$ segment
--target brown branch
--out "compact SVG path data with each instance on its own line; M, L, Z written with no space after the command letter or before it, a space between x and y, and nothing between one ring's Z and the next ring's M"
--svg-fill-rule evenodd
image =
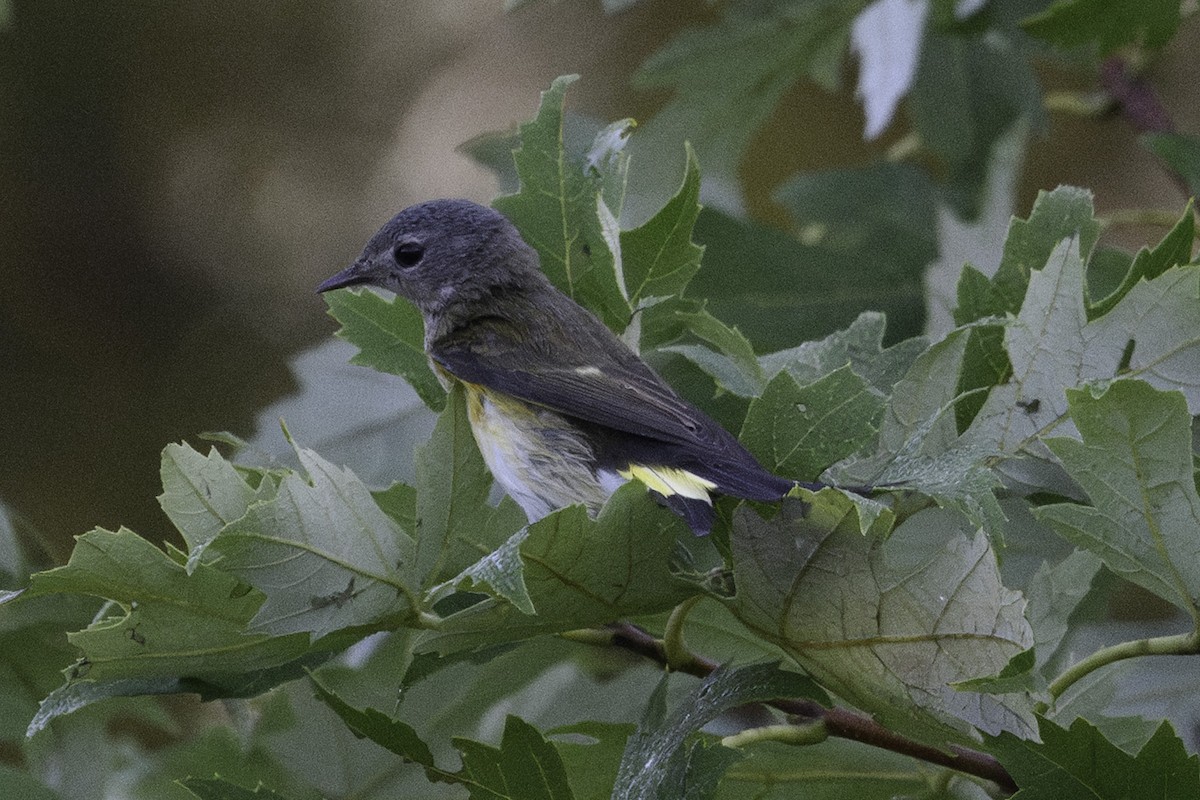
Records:
M1019 789L1013 778L997 760L985 753L957 747L948 752L909 739L893 732L866 716L838 708L826 708L815 701L802 699L780 699L767 704L785 713L804 720L823 722L829 735L852 740L891 751L991 781L1009 793L1013 793ZM666 666L667 658L663 643L643 629L630 623L615 623L606 627L613 644ZM707 677L719 665L703 656L694 655L687 664L673 666L676 670L701 678Z

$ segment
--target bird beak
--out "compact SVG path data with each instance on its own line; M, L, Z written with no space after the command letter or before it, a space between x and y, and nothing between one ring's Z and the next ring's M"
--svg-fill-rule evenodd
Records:
M320 293L349 286L360 285L372 282L374 278L371 274L369 263L360 259L345 269L329 278L320 284L316 291Z

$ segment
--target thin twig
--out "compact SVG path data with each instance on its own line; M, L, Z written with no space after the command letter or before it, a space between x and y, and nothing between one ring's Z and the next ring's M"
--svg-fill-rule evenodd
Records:
M868 717L840 708L826 708L815 701L803 699L779 699L767 704L806 723L820 721L829 735L852 740L891 751L991 781L1011 794L1019 788L1013 778L997 760L987 754L955 746L948 752L914 741L893 732ZM629 623L615 623L606 627L611 644L641 655L667 667L667 657L663 642L641 628ZM704 657L694 653L680 671L702 678L707 677L719 665Z

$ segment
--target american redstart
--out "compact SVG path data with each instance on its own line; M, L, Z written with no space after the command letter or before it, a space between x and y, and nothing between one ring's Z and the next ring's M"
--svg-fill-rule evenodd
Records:
M593 314L554 287L539 267L538 255L499 212L464 200L438 200L408 207L372 236L356 262L319 285L318 292L364 284L388 289L414 303L424 316L426 350L437 374L447 387L458 381L465 387L472 431L490 472L533 521L569 504L582 503L594 513L623 482L637 478L686 521L697 535L708 534L714 521L711 492L762 501L780 500L796 483L767 472L730 432L681 398Z

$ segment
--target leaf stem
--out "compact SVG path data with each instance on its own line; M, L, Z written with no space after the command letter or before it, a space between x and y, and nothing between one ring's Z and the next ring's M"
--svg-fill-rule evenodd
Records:
M1109 647L1102 648L1076 663L1057 677L1050 685L1048 690L1051 697L1056 700L1071 686L1087 675L1100 668L1124 659L1149 655L1192 655L1200 653L1200 631L1193 631L1189 633L1141 639L1123 642Z
M689 598L675 607L668 618L664 632L663 645L667 668L672 671L687 671L687 667L695 660L695 655L688 650L685 640L683 630L686 617L691 610L704 596L698 594Z
M1178 216L1167 211L1152 209L1121 209L1108 213L1100 222L1105 227L1142 225L1160 227L1170 229L1179 222ZM1193 232L1194 240L1200 240L1200 228Z
M797 724L780 724L751 728L723 738L720 744L732 748L739 748L761 742L771 741L792 745L803 746L817 744L826 740L829 734L824 721L816 720Z

